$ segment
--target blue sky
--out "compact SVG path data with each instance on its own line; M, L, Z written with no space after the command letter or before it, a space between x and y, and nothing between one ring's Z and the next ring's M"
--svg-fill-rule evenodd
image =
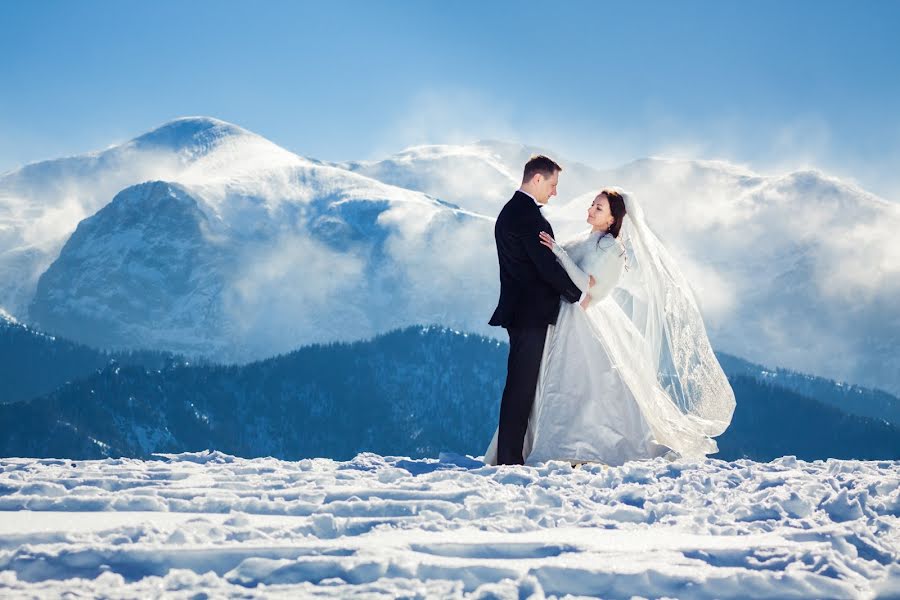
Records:
M37 160L98 149L126 140L180 115L209 115L239 124L301 154L328 160L376 158L414 144L497 138L544 146L602 168L649 155L726 159L769 173L810 166L853 180L884 196L900 201L900 99L900 1L862 2L564 2L559 7L547 2L259 2L193 1L109 2L4 1L0 11L0 173Z

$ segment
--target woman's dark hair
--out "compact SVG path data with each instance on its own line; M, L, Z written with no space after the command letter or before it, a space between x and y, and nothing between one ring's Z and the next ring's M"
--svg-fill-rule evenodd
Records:
M610 189L603 189L596 196L606 196L608 200L610 211L614 219L614 223L610 227L608 231L613 237L618 238L622 225L623 219L627 212L624 199L620 192Z

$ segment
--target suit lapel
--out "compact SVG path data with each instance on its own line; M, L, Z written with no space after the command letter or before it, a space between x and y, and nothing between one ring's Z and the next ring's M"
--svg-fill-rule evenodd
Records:
M517 190L512 198L516 199L524 211L529 211L536 216L547 232L552 236L554 236L553 230L548 220L544 217L540 208L536 205L534 200L529 196Z
M529 196L521 191L517 190L512 198L516 199L524 207L530 208L539 212L540 212L533 199Z
M517 190L514 196L514 198L518 200L519 204L524 208L522 209L532 213L536 213L542 220L546 220L542 216L540 208L536 205L534 200L529 196Z

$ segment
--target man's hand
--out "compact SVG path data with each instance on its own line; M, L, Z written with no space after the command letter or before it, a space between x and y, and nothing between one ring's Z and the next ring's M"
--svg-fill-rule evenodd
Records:
M591 295L589 293L584 295L584 297L580 304L581 307L585 310L587 309L590 303L591 299Z

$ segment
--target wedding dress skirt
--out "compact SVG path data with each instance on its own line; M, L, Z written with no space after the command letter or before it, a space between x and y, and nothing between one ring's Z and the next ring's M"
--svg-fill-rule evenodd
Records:
M594 323L577 303L562 302L556 325L548 326L536 393L524 441L523 454L526 464L531 465L550 460L565 460L573 462L599 462L617 466L631 460L651 458L666 454L670 448L656 442L651 426L606 349L602 336ZM496 464L497 429L484 456L485 464Z

